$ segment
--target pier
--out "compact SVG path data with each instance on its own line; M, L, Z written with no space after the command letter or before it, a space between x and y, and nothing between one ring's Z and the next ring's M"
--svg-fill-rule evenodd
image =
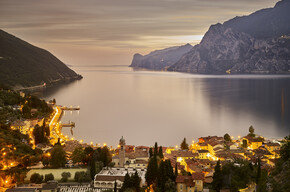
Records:
M80 110L80 107L68 107L64 106L60 108L63 110L67 110L71 111L76 110Z
M64 123L60 123L60 127L62 128L63 127L70 127L74 128L75 127L75 123L70 121L68 121L70 122L66 124Z

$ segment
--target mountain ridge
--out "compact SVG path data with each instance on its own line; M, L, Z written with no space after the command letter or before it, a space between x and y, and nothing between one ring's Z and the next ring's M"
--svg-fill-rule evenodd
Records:
M65 82L71 81L82 78L82 76L76 73L56 57L48 51L44 49L35 46L23 40L0 29L0 83L6 85L16 88L22 88L40 85L44 83L49 86L60 83Z
M259 10L247 16L236 17L227 21L222 24L220 23L210 26L200 43L196 45L188 52L181 56L179 60L165 68L169 71L210 74L243 73L248 74L252 73L275 74L290 74L290 4L290 0L283 0L276 3L275 7Z

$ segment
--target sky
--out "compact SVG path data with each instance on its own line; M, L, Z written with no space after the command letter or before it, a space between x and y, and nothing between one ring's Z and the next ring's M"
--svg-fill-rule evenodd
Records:
M273 7L278 0L0 0L0 28L5 31L14 35L34 45L48 50L65 63L73 66L110 65L130 65L134 53L147 54L153 50L165 48L172 46L179 46L188 43L193 45L199 43L205 33L211 24L221 23L236 16L240 16L247 15L257 10L264 8Z

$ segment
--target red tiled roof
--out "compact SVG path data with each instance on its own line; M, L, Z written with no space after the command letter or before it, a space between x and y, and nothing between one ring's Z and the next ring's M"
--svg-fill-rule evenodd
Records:
M203 173L199 173L195 172L197 173L192 173L192 176L191 176L193 180L204 180L204 174Z
M191 176L183 176L179 175L178 177L177 175L176 182L177 183L184 183L186 185L190 187L194 187L195 185L195 184L192 179Z
M112 181L119 180L123 182L125 177L126 176L116 176L112 175L114 176L108 175L98 175L95 177L95 181Z

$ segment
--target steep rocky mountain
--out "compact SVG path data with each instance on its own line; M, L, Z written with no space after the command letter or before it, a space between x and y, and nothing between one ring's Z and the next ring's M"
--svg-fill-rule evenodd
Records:
M275 38L279 37L283 35L290 35L290 0L282 0L277 3L273 8L269 8L260 10L247 16L237 17L225 22L223 26L230 28L243 32L250 34L252 37L260 39L271 38Z
M196 45L191 51L182 56L180 60L168 68L169 71L176 71L194 73L214 74L233 73L265 73L269 74L284 73L290 73L290 38L286 36L269 40L255 39L251 35L228 28L221 24L217 24L211 26L205 35L200 44Z
M241 17L237 17L222 24L212 25L203 38L200 44L196 45L192 50L181 57L181 59L167 69L170 71L178 71L183 72L212 74L237 73L253 73L276 74L280 74L284 73L290 74L290 36L288 36L290 33L290 0L282 0L276 4L274 8L264 9L256 12L248 16Z
M49 52L45 50L32 45L0 29L0 84L2 84L16 88L35 86L46 83L46 85L52 85L58 83L69 81L82 78L82 77L69 68L62 62Z
M189 43L185 45L172 47L161 50L154 51L148 54L143 56L140 54L135 54L131 63L130 67L139 68L143 68L155 70L160 70L165 69L170 66L177 62L181 57L183 55L188 52L192 49L192 47Z

